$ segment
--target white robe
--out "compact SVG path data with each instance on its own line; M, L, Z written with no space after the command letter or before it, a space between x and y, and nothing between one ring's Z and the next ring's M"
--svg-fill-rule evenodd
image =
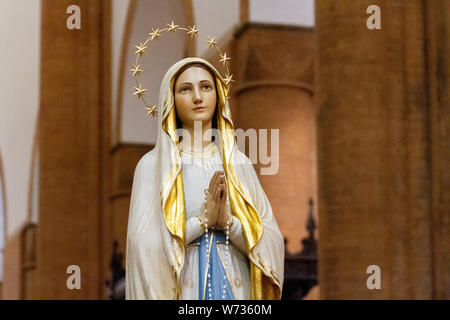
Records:
M216 171L223 171L222 163L219 152L213 143L209 147L205 148L203 154L199 153L185 152L181 152L183 180L185 196L186 222L186 258L184 266L181 273L182 299L193 300L199 300L199 268L198 245L189 244L204 233L204 232L196 216L198 216L205 196L204 189L208 188L212 177ZM246 254L247 251L240 221L233 215L233 221L229 235L230 242L229 251L232 262L228 270L228 274L231 281L232 290L236 299L247 300L251 297L249 264ZM223 258L225 255L225 244L217 244Z

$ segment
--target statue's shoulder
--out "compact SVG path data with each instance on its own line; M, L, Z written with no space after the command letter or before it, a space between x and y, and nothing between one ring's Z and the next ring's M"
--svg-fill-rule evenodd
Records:
M252 182L253 180L255 170L253 165L250 159L242 152L237 149L236 150L234 158L233 156L233 161L232 166L234 169L241 182L245 185Z
M139 162L149 163L150 162L155 161L156 157L156 148L153 148L153 149L144 154L140 159Z
M157 155L156 148L153 148L153 149L144 154L139 160L136 166L136 171L147 171L147 169L153 169L153 168L156 164Z
M252 165L251 160L242 152L238 149L236 148L235 165L243 165L245 166Z

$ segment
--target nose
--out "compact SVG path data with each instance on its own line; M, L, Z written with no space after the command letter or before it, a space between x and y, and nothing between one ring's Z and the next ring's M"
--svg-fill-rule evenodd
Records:
M200 92L199 88L195 87L194 89L193 100L194 104L197 104L202 102L202 96Z

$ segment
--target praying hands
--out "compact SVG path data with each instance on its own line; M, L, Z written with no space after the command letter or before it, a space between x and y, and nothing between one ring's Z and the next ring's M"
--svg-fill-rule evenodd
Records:
M225 229L227 222L230 218L227 206L227 189L225 181L225 176L223 171L216 171L211 179L208 191L206 197L206 199L202 206L200 216L202 223L208 226L212 226L220 230Z

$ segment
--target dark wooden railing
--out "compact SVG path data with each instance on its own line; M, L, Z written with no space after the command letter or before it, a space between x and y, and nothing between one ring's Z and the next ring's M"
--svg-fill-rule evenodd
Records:
M306 225L306 229L308 230L308 237L302 239L302 251L294 254L290 253L287 249L287 239L285 239L285 258L284 281L282 296L282 300L295 300L302 299L312 287L318 284L317 265L317 242L314 237L314 232L316 228L316 225L313 213L313 200L309 199L309 212Z

